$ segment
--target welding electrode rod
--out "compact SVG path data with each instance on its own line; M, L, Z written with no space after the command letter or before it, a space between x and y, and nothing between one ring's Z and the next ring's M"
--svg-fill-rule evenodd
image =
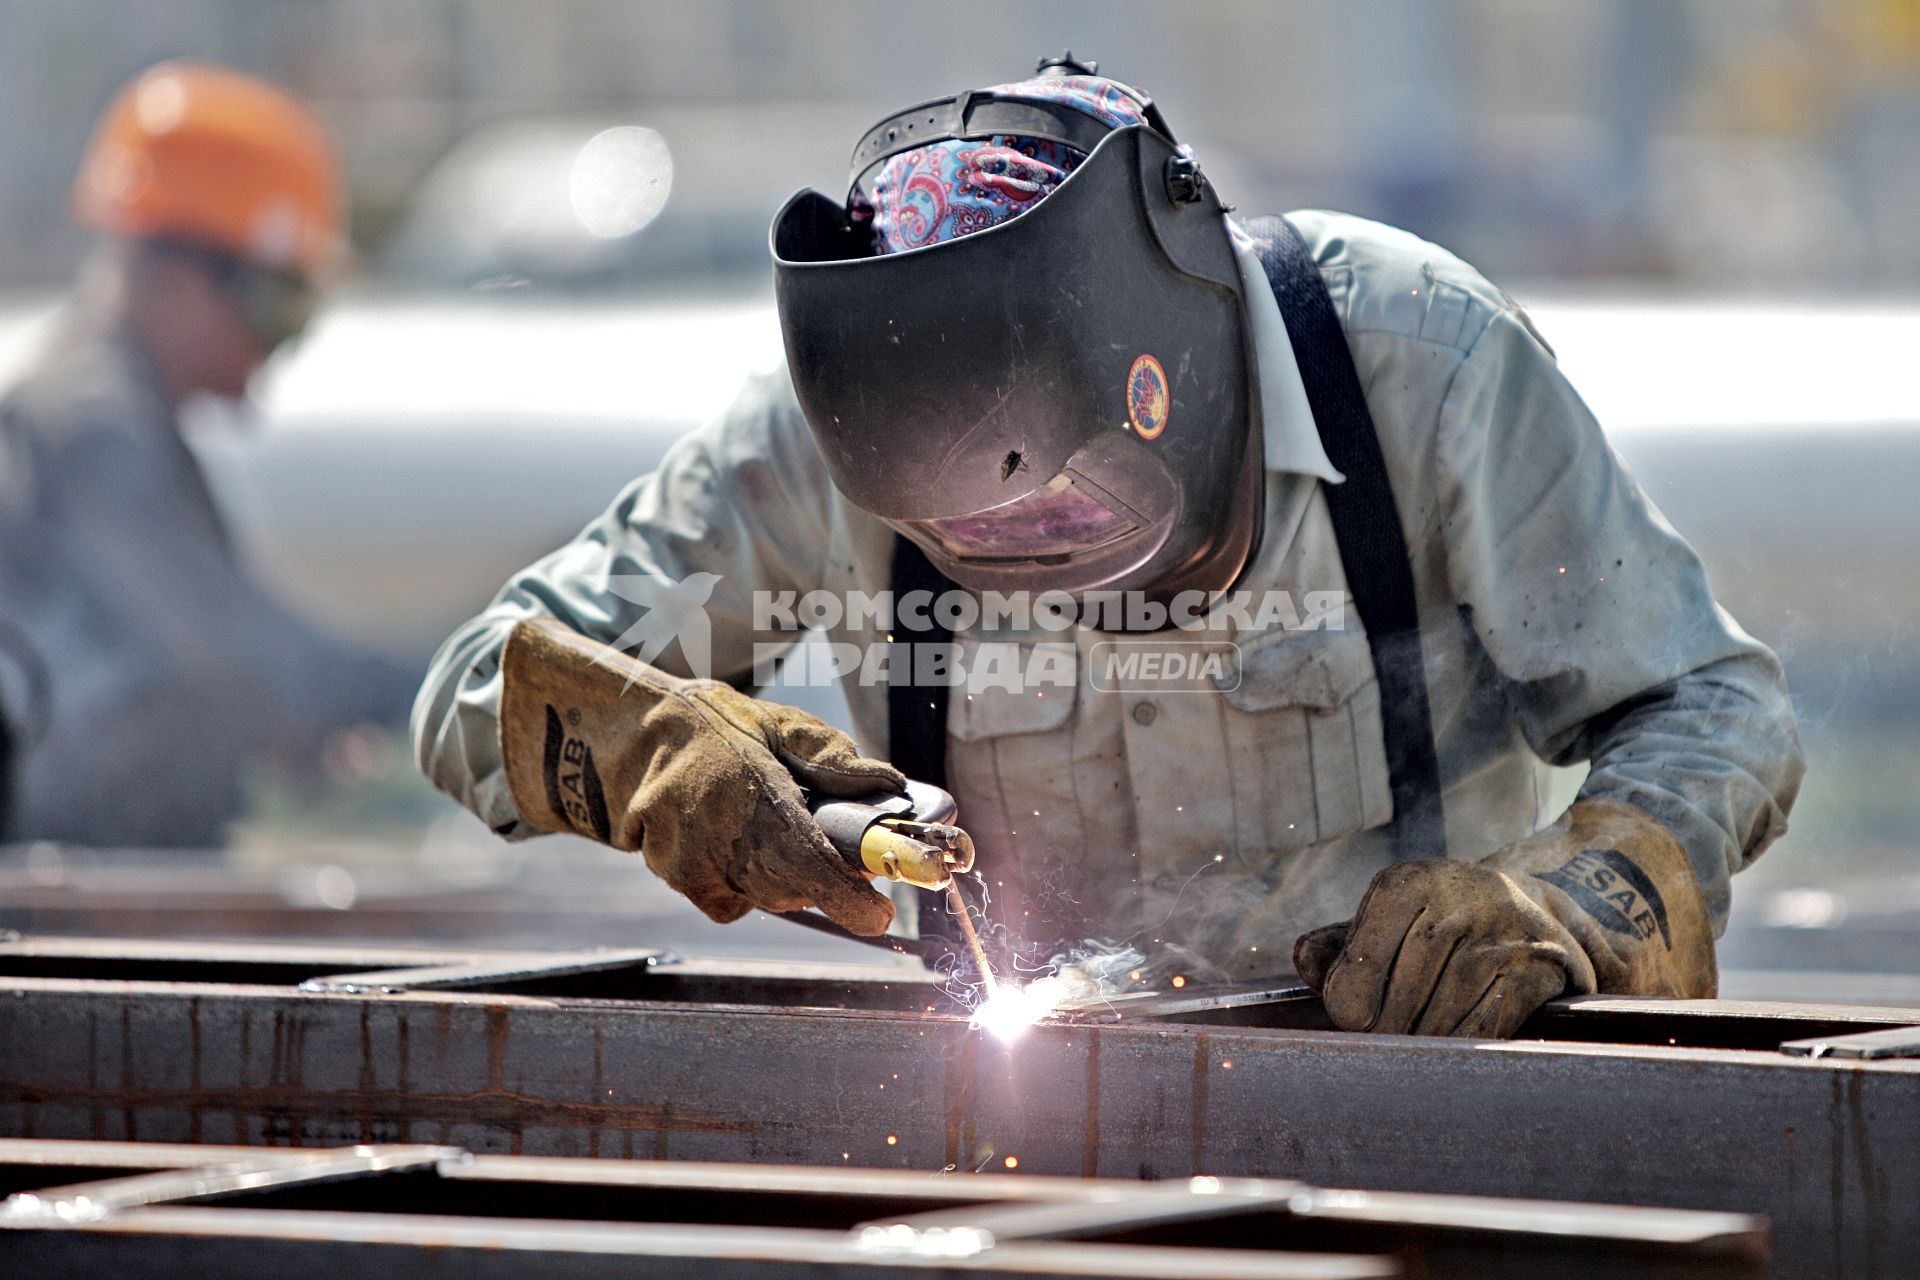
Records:
M980 975L988 997L992 997L997 991L997 985L982 944L971 918L967 904L961 893L957 880L949 882L949 892L951 907L957 916L973 960Z

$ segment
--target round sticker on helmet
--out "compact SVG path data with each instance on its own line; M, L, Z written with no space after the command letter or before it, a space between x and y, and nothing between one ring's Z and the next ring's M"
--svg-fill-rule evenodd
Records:
M1162 364L1151 354L1142 354L1136 358L1129 371L1127 386L1128 416L1130 424L1142 439L1154 440L1165 430L1170 414L1171 404L1167 378Z

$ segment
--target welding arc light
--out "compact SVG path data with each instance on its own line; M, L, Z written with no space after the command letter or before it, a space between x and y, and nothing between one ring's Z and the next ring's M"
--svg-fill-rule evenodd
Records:
M974 1010L969 1025L988 1031L1004 1041L1012 1041L1055 1010L1070 994L1069 984L1057 977L1049 976L1020 987L1002 986Z

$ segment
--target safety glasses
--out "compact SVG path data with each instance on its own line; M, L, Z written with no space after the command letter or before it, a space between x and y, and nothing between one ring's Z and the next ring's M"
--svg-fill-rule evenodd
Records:
M303 333L311 322L319 304L319 291L310 281L293 273L262 269L236 259L229 259L219 278L220 286L239 302L251 328L269 349L276 348Z
M170 242L159 246L170 252L196 260L206 269L218 288L237 303L248 327L268 350L275 349L302 334L311 323L320 303L320 291L314 283L298 273L263 268L231 254L202 246Z

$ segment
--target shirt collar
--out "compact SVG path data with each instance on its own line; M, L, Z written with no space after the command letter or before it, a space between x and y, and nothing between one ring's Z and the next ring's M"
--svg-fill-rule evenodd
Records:
M1327 483L1342 483L1345 477L1333 466L1322 445L1283 318L1262 265L1246 237L1229 220L1230 237L1242 276L1248 318L1257 359L1258 391L1263 427L1264 463L1265 470L1312 475Z

